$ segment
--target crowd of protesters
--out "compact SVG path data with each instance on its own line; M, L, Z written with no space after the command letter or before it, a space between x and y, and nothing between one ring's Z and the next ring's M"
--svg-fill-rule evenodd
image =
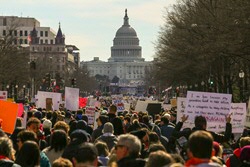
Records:
M96 108L96 112L100 112L100 116L95 120L98 126L94 130L93 125L88 125L88 118L85 114L85 110L71 111L61 108L57 111L46 111L46 109L38 108L31 106L27 112L27 123L24 129L21 122L22 118L18 118L14 132L10 135L0 130L0 167L60 167L89 167L100 166L123 167L158 167L165 166L174 167L191 166L204 167L218 167L222 166L233 167L241 167L250 166L250 131L245 129L240 138L236 140L233 135L230 115L226 116L226 122L225 131L221 133L210 132L206 130L207 120L202 116L195 116L195 127L182 129L182 124L189 118L184 115L179 122L176 122L176 107L169 110L162 110L159 114L153 115L148 115L148 113L134 111L132 107L129 111L117 112L117 107L110 102L103 104L100 108Z

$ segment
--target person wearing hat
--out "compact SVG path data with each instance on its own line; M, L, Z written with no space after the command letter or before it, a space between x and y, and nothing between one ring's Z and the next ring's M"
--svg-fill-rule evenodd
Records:
M106 143L110 151L116 144L117 142L117 137L113 134L114 132L114 128L112 124L113 123L108 122L104 124L104 127L102 131L104 133L94 141L96 142L98 141L102 141Z
M63 155L62 153L62 158L65 158L70 160L71 162L72 160L72 159L77 153L77 149L83 144L89 141L89 135L86 131L79 129L74 130L70 135L70 138L71 140L69 144L68 144L64 150Z

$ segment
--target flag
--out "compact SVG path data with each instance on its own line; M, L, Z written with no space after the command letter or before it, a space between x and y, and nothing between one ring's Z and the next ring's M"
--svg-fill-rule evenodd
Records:
M28 35L28 42L31 42L31 37L32 36Z

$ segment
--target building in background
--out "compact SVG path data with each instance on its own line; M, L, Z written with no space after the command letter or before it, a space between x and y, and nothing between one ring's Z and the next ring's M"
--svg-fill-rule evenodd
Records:
M23 47L28 48L29 52L29 59L26 65L30 64L30 69L31 77L30 81L32 86L31 89L31 96L34 96L37 90L50 91L58 91L65 86L66 82L70 83L70 78L72 78L80 63L79 59L80 59L79 49L73 45L65 45L65 37L61 30L60 23L57 33L49 27L41 27L39 21L34 18L25 17L9 16L0 16L0 37L4 39L4 38L8 38L11 36L13 39L11 44L19 47ZM55 90L54 88L58 88Z
M81 67L87 67L89 72L90 76L95 76L99 75L104 76L108 76L110 82L109 86L110 90L109 91L113 93L132 94L142 94L144 90L141 88L143 87L146 73L151 70L152 62L145 61L142 57L142 49L139 43L139 39L136 32L129 24L129 18L126 9L123 24L117 31L115 37L113 41L113 45L111 48L111 56L108 60L108 62L102 61L98 57L94 57L92 61L81 62ZM100 83L100 88L102 85L107 83L104 81L105 83ZM105 88L108 86L105 84Z

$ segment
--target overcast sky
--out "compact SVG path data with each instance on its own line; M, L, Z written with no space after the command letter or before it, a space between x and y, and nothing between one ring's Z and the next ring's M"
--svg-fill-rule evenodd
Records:
M138 38L140 39L140 46L142 46L142 57L148 61L153 60L154 50L154 43L157 39L158 33L164 21L163 16L166 7L168 10L176 0L41 0L1 0L0 10L2 16L12 16L33 17L40 21L40 25L46 27L50 27L57 32L60 21L62 31L65 35L66 39L66 44L72 44L77 46L80 50L81 60L88 61L93 59L93 57L100 57L100 60L107 61L111 54L110 48L113 44L113 40L116 32L122 25L126 7L127 8L130 25L136 30Z

